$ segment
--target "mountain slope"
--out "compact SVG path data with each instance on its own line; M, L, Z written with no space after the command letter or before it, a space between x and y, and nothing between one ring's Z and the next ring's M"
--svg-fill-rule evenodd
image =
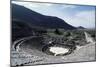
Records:
M72 26L67 23L63 20L57 17L50 16L46 16L31 10L23 6L18 5L14 4L12 4L12 20L14 21L20 21L20 23L19 23L18 22L16 24L20 24L21 23L22 24L26 25L25 24L29 26L29 27L38 26L46 28L57 28L70 29L74 29L76 28ZM16 25L14 24L15 22L14 23L13 21L13 25Z

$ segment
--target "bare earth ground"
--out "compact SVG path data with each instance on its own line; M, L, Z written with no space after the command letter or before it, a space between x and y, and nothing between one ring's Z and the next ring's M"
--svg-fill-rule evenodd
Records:
M45 64L60 63L74 62L89 61L95 61L96 59L96 58L95 54L96 56L95 52L96 54L95 47L96 46L94 42L93 43L87 44L86 45L76 49L74 52L68 55L64 56L54 56L48 55L42 52L37 50L38 49L34 49L22 48L24 50L20 50L19 52L12 49L11 52L11 66L16 66L31 65Z

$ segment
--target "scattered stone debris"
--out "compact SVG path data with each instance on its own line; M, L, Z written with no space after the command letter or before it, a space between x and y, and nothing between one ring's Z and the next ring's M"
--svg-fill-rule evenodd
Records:
M79 61L89 60L87 61L92 60L94 60L95 54L95 42L93 38L90 33L86 32L82 31L84 32L71 32L71 34L66 36L67 35L59 35L59 36L55 34L51 34L53 35L49 34L51 33L43 34L40 36L32 36L23 38L15 41L12 46L14 46L11 49L11 65L14 66L20 66L29 65L40 64L51 63L52 60L52 63L58 62L59 59L59 62L76 62L72 60L74 60L74 59L78 61L81 60ZM93 51L92 52L82 51L83 48L89 51ZM88 47L91 48L88 46L91 46L91 44L93 49L88 49ZM93 59L89 59L90 55L91 54L92 54L91 57ZM85 57L85 54L88 54L89 52L90 54ZM68 33L70 33L69 31ZM62 58L63 56L63 60ZM40 38L37 38L38 37Z

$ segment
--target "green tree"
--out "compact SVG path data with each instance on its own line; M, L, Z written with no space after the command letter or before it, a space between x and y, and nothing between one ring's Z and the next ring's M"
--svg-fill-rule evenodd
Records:
M60 35L64 34L58 29L55 29L54 33Z

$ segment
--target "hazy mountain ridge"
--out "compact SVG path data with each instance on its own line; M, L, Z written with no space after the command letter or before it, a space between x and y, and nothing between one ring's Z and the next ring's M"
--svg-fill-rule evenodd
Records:
M82 26L78 26L77 29L87 29Z

